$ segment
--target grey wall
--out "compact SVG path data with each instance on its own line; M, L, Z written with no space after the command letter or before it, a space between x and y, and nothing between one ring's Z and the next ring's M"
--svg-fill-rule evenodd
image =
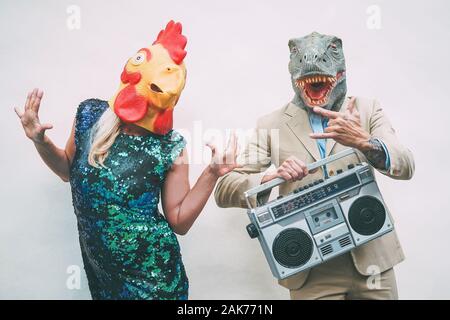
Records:
M280 107L290 99L292 94L287 68L289 38L315 31L335 34L343 38L346 55L349 94L378 98L393 122L400 138L415 153L417 170L413 180L405 182L379 177L381 189L396 219L397 228L408 259L397 267L400 298L450 298L450 282L447 231L450 226L450 199L447 184L450 178L446 162L450 155L448 127L449 107L449 1L442 1L262 1L155 1L10 1L0 0L0 90L1 94L0 123L1 176L0 193L0 298L41 298L84 299L90 297L84 277L79 290L69 290L66 286L68 265L82 265L69 187L52 174L40 160L31 143L27 141L12 108L23 103L28 89L38 86L46 90L40 118L55 125L48 135L61 147L66 142L78 102L91 97L108 98L115 91L124 62L136 50L152 41L162 26L171 18L182 21L189 40L186 62L189 71L186 89L175 112L175 127L190 130L199 119L205 129L252 128L258 116ZM191 283L191 298L223 299L228 298L288 298L287 291L277 286L268 269L257 242L249 240L244 228L248 221L242 209L217 209L211 198L190 234L180 238L185 262ZM68 30L66 9L71 3L81 8L81 29ZM370 29L366 23L371 21L370 5L377 5L381 12L381 29ZM192 184L200 173L205 164L193 164L191 171ZM201 150L203 144L201 140L189 142L193 149Z

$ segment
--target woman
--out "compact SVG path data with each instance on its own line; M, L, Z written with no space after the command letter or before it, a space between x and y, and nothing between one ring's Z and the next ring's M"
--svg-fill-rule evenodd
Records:
M184 86L185 72L180 50L172 51L177 44L184 49L185 41L180 39L181 25L170 22L151 47L142 49L128 61L122 74L120 92L110 102L94 99L83 101L78 109L70 137L64 149L57 148L45 133L53 127L49 124L41 124L38 115L43 92L36 89L29 93L23 111L15 109L20 119L27 137L31 139L40 155L49 168L65 181L70 181L75 211L77 218L82 255L92 297L96 299L188 299L188 282L175 233L182 235L186 234L204 207L219 177L236 168L236 136L231 136L226 153L219 156L212 145L212 160L191 190L188 178L188 162L184 138L170 127L172 111ZM160 192L164 217L158 210ZM139 81L147 81L150 86L140 86ZM142 100L147 102L142 112Z

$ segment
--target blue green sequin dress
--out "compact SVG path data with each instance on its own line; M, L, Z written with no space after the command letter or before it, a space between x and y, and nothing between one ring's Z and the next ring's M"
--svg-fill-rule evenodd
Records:
M173 130L165 135L150 134L145 136L134 136L120 133L113 144L105 161L105 167L96 168L88 164L88 155L90 147L90 133L95 123L109 106L106 101L91 99L81 103L76 113L75 132L76 153L71 166L70 179L74 207L78 226L81 251L92 299L188 299L188 282L183 263L177 238L164 217L158 210L160 193L166 174L185 146L185 140L181 135Z

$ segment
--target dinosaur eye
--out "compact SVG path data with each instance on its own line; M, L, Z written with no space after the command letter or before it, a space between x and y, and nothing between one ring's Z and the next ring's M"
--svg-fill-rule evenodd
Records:
M146 57L144 52L138 52L131 60L132 64L135 65L139 65L144 62Z

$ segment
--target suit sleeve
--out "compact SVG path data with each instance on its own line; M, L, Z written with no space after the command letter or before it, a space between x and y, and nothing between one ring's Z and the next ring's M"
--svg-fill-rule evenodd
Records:
M257 127L250 138L243 152L243 166L230 172L219 179L217 186L214 193L216 202L218 206L223 208L230 207L238 207L247 208L247 204L244 196L244 192L261 184L264 172L271 164L270 137L270 133L269 129L264 129L259 120ZM268 200L270 193L259 196L258 200L263 202ZM252 205L255 205L257 199L251 199Z
M411 179L414 173L415 167L414 159L411 151L400 143L395 133L395 131L386 115L384 113L378 101L374 101L369 124L372 137L380 140L384 145L387 150L390 164L387 170L378 170L383 174L395 179L404 180Z

